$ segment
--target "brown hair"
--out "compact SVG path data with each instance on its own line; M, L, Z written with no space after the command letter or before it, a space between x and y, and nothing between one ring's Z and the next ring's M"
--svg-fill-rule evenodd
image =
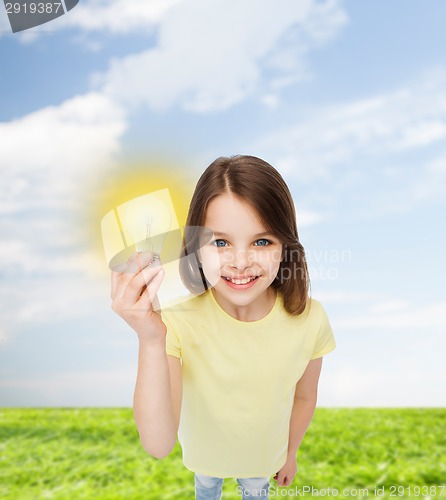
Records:
M303 312L309 298L310 282L304 248L299 241L294 203L287 185L277 170L262 159L253 156L238 155L229 157L220 157L210 164L201 176L196 186L190 205L183 242L182 257L194 255L193 265L190 259L180 259L180 272L183 283L191 292L200 293L208 288L197 254L199 246L199 228L203 226L209 201L223 193L232 193L249 204L256 212L265 228L279 239L283 246L283 258L276 278L271 285L282 295L285 309L291 314L296 315Z

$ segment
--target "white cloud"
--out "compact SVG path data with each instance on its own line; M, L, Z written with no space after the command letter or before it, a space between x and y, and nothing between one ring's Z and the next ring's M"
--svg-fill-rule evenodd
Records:
M425 329L443 330L446 323L446 303L439 302L427 306L419 307L403 308L401 303L399 303L386 311L381 304L381 310L377 311L372 309L372 314L360 314L362 315L336 319L336 329L351 329L372 328L404 330L418 329L422 331Z
M445 138L446 136L446 121L433 118L432 120L413 124L402 130L401 138L395 142L395 148L403 150L426 146L432 143ZM443 116L445 109L443 109Z
M2 176L2 183L0 187L0 213L12 213L34 208L50 207L59 209L67 206L78 205L83 201L74 197L78 190L77 186L87 172L111 161L114 155L119 149L119 141L126 128L126 122L122 109L108 98L98 93L93 92L85 95L74 97L57 106L46 107L23 117L7 123L0 123L0 172Z
M446 375L442 355L446 347L445 326L446 316L446 304L439 302L425 306L414 305L401 299L389 297L384 299L381 293L358 293L337 291L332 293L319 294L318 298L324 303L342 302L356 312L347 317L334 313L340 306L336 304L330 317L337 343L337 349L324 360L324 367L320 387L320 404L328 406L363 406L367 407L428 406L444 406L444 394L437 390L444 383Z
M427 162L420 178L415 182L412 185L411 193L412 195L411 199L418 202L436 200L445 202L446 198L446 153L431 161Z
M120 145L120 140L126 128L126 119L121 108L106 97L98 93L91 93L71 98L60 105L45 108L10 122L0 124L0 171L2 178L0 189L0 213L8 216L3 219L0 251L2 282L0 288L3 337L8 336L20 325L54 321L62 318L81 317L90 313L98 303L102 304L101 274L97 271L96 257L91 249L82 248L81 231L75 216L86 201L83 192L84 181L91 179L91 172L111 165Z
M309 210L299 210L297 213L297 218L299 227L305 227L316 224L331 218L331 215Z
M319 396L319 405L337 407L444 407L445 401L443 393L438 390L445 376L441 363L428 365L430 369L426 369L427 355L416 358L410 358L402 356L398 358L393 357L391 363L385 364L379 359L372 363L368 363L363 357L356 360L343 360L342 364L334 359L325 361L320 383Z
M94 75L92 79L99 89L104 89L113 101L136 105L144 103L153 109L165 109L177 105L186 110L199 113L224 110L245 99L253 96L270 107L277 106L279 93L282 88L308 77L306 54L310 48L326 43L347 23L347 17L338 0L303 0L299 2L292 0L213 0L138 0L130 2L123 0L92 0L80 4L67 14L51 22L51 30L80 28L74 36L92 50L99 50L101 42L89 37L89 33L106 30L114 34L125 33L154 34L156 28L157 44L145 51L112 61L109 70L101 75ZM38 27L24 34L33 41L39 32Z
M278 107L280 100L279 102L279 97L275 94L266 94L261 98L261 102L267 107L271 109L275 109Z
M18 39L24 43L34 42L43 32L67 29L79 29L85 34L106 32L115 35L120 35L138 32L142 34L151 32L171 8L184 0L82 0L77 6L66 14L46 24L15 34ZM12 33L6 14L0 11L0 32ZM87 45L93 42L86 37L84 41Z
M315 297L323 303L337 303L342 302L346 303L355 302L369 302L373 300L379 300L379 298L382 298L382 294L375 292L366 292L368 293L354 291L352 292L347 292L339 290L337 291L324 291L318 292L317 297Z
M335 0L322 3L311 0L296 2L289 0L247 0L243 2L222 0L189 0L181 3L169 10L159 26L159 39L157 47L114 61L109 70L102 78L104 90L115 99L134 104L146 103L151 109L165 109L178 104L185 110L200 112L224 110L246 98L256 94L269 96L266 100L267 104L275 104L271 97L278 80L291 83L302 76L304 64L303 55L310 47L334 36L346 22L346 15Z
M350 103L343 103L314 110L312 115L296 124L282 128L256 140L254 147L262 151L266 157L276 157L276 162L303 181L319 178L331 178L339 173L334 167L348 165L353 162L356 169L360 169L364 162L354 161L365 156L415 150L432 144L446 138L446 99L443 94L446 81L446 71L437 71L404 89Z
M402 310L408 310L410 306L407 301L399 300L387 300L389 301L384 301L373 304L369 307L370 312L374 314L380 314Z
M266 158L280 169L289 180L298 183L302 193L300 205L312 209L317 202L324 210L331 209L341 200L345 209L349 203L355 204L352 217L369 217L395 212L404 213L412 210L420 203L442 201L446 200L446 150L446 101L444 90L446 83L446 69L438 69L404 87L388 93L360 100L313 109L312 113L296 122L259 137L248 147L260 156ZM319 189L306 190L301 187L317 181ZM379 191L370 187L380 185Z
M80 322L84 319L90 322L92 317L98 318L110 313L110 277L104 263L96 262L92 253L73 250L67 255L57 254L49 242L46 246L47 252L38 247L34 253L27 251L14 254L8 253L4 262L7 273L3 273L0 289L0 313L2 320L0 340L7 343L19 332L29 332L32 340L32 330L42 325L68 324L73 321ZM32 247L32 240L22 245ZM16 263L11 265L15 258Z
M25 289L7 290L6 294L2 289L3 301L3 307L8 305L8 309L1 316L10 320L8 326L11 332L17 328L56 323L65 321L78 320L110 309L109 290L109 281L101 288L101 283L97 280L91 278L87 273L81 274L81 264L88 265L88 261L83 261L77 268L78 274L66 273L63 277L51 275L47 278L35 278L31 280L23 280L26 284ZM23 281L18 279L19 284Z
M156 24L162 19L171 7L182 2L182 0L91 0L81 2L67 15L60 19L60 28L73 27L88 31L108 31L114 34L126 34L147 28Z

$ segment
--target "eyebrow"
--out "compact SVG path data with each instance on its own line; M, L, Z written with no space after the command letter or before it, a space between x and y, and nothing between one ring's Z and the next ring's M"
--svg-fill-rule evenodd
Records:
M273 237L275 236L271 233L267 232L261 232L263 233L259 233L252 236L254 238L258 238L266 236L270 236ZM222 236L227 237L230 236L225 233L216 231L212 231L215 236Z

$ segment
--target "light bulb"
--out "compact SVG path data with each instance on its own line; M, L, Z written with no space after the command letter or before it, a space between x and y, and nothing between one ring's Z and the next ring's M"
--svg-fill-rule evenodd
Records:
M130 257L136 252L150 252L159 257L165 273L162 283L157 294L161 308L177 304L206 291L206 286L204 282L200 284L192 291L185 286L181 279L179 268L180 262L186 263L190 267L197 270L200 266L196 253L181 257L183 236L176 215L169 190L165 188L136 198L114 208L105 215L101 221L102 237L107 264L112 271L121 272L136 272L129 264ZM202 234L203 245L207 243L212 236L212 232L203 228L189 228L188 234ZM217 260L213 266L218 266Z
M162 253L165 240L168 233L179 228L174 209L168 189L166 188L133 199L113 209L104 216L101 223L104 248L108 264L111 269L119 271L124 268L129 258L135 251L139 252L150 251L159 257Z
M137 252L143 252L148 251L160 255L162 251L164 242L167 234L170 230L172 220L169 209L163 200L153 194L147 195L137 198L126 204L122 208L122 216L121 220L124 234L128 244L134 245Z

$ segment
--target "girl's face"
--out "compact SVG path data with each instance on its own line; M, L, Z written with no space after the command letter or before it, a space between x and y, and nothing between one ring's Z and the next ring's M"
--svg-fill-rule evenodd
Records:
M277 237L269 233L261 223L254 209L237 197L231 194L224 194L215 198L209 203L205 220L205 227L211 230L212 236L209 242L200 248L203 271L207 279L214 288L214 295L218 303L229 313L234 312L238 315L242 310L255 312L259 308L267 306L275 295L269 287L277 275L280 265L282 253L282 245Z

